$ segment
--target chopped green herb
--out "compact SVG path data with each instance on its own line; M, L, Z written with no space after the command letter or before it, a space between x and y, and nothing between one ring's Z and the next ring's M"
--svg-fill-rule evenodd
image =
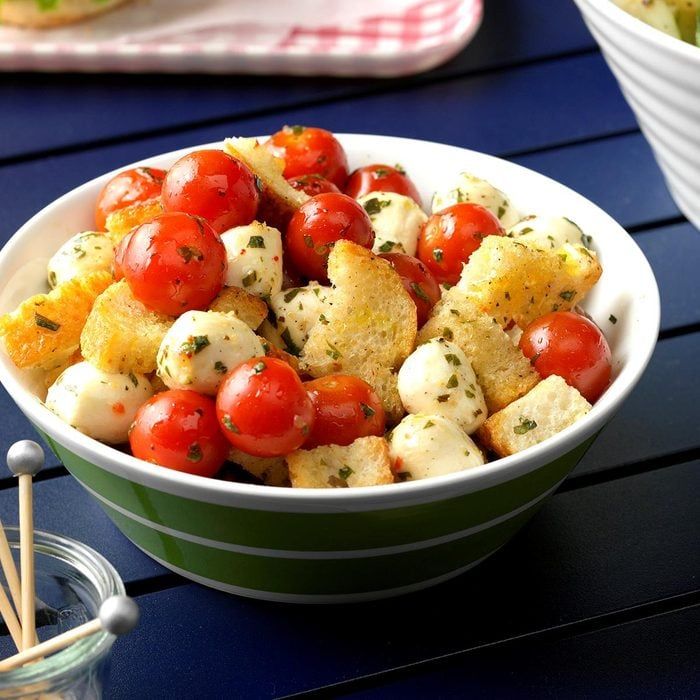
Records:
M423 427L425 429L427 429L434 426L435 424L432 420L428 420Z
M444 254L442 249L438 248L435 248L432 253L433 257L437 263L442 262L444 258Z
M458 379L456 375L457 374L452 374L449 378L446 384L447 389L448 388L454 388L458 386Z
M241 432L238 427L233 423L229 414L223 414L221 420L225 428L229 431L237 434Z
M368 200L362 205L369 216L372 216L380 213L381 209L388 207L391 203L390 200L380 200L376 197Z
M449 400L450 396L449 394L443 394L438 396L437 395L437 400L440 404Z
M560 292L559 297L567 301L571 301L576 295L576 291L574 290L567 290Z
M303 239L306 246L306 247L310 248L314 248L314 243L313 238L309 235L304 235Z
M499 206L497 214L497 216L500 220L502 218L506 211L506 207L502 206Z
M253 371L256 375L257 374L261 373L267 368L264 362L260 361L253 366Z
M339 469L338 473L340 478L346 481L354 472L349 466L343 466L343 467Z
M76 254L76 258L80 259L86 256L86 251L79 245L75 245L73 248L74 253Z
M136 389L137 388L138 388L139 383L137 378L133 372L128 372L128 377Z
M408 471L397 472L396 477L399 482L404 482L408 480L412 480L412 473Z
M201 262L204 258L203 253L197 248L193 246L186 246L184 245L177 248L176 251L183 259L185 263L189 263L193 259Z
M57 284L57 276L55 272L56 271L50 271L48 274L48 280L49 284L53 289Z
M385 168L378 168L372 171L372 175L375 180L376 179L387 177L389 174L390 176L390 171Z
M295 136L301 135L305 130L305 127L300 125L293 125L295 126L288 127Z
M396 163L394 167L397 172L403 175L407 174L406 173L406 171L402 165L398 163Z
M415 282L411 282L410 285L411 288L419 299L429 304L430 300L423 289L420 284Z
M465 394L467 397L468 398L475 398L475 396L474 392L468 389L465 389Z
M60 329L61 325L40 314L35 312L35 324L40 327L44 328L51 331L57 331Z
M327 319L323 313L321 313L318 320L321 323L324 325L328 325L329 323L328 319Z
M291 289L285 293L284 297L283 297L285 302L288 303L294 299L299 293L301 290L297 288L293 288L295 289Z
M260 192L262 192L264 188L264 184L261 178L257 175L254 176L255 185L256 189Z
M189 355L198 353L211 344L207 335L202 335L200 336L191 336L187 342L183 343L179 351Z
M379 252L385 253L389 252L393 249L396 244L392 241L385 241L379 248Z
M525 235L532 232L534 230L530 227L525 227L520 230L520 235Z
M247 247L252 248L265 248L265 242L263 236L255 235L250 237Z
M447 362L455 366L460 366L461 364L459 357L454 354L450 353L449 353L445 355L445 360L446 358Z
M612 324L616 324L618 319L617 318L617 317L610 313L609 320Z
M221 374L225 374L228 370L227 366L222 362L218 360L217 360L214 365L214 369L217 373Z
M253 284L257 281L257 272L254 270L250 270L242 279L243 286L247 288Z
M334 360L338 360L341 356L340 352L333 344L328 341L325 341L329 348L325 353Z
M446 327L442 329L442 333L441 334L445 339L449 341L453 340L454 336L453 332L450 328Z
M360 402L360 406L365 418L370 418L376 414L375 410L368 405L364 403Z
M198 462L202 460L203 455L201 447L195 442L194 442L189 446L186 458L189 461L194 462Z
M515 434L522 435L536 428L537 424L535 421L521 416L519 419L519 425L514 426L513 430Z
M450 309L450 313L456 316L460 316L460 312L456 309Z

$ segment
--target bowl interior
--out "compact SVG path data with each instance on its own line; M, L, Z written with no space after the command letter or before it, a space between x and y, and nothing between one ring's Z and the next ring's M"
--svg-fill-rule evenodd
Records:
M415 182L428 208L434 190L450 186L458 172L468 171L488 180L508 195L521 214L542 214L563 215L575 221L591 238L605 272L583 305L605 332L613 353L613 383L588 416L565 432L580 430L578 443L599 428L630 390L641 374L653 350L659 326L659 297L653 274L645 258L630 236L603 211L580 195L548 178L506 161L468 150L436 143L375 135L341 134L339 138L347 151L351 168L374 162L402 165ZM113 173L108 173L70 192L43 209L20 229L0 253L0 312L9 311L29 295L47 290L46 263L61 244L77 232L91 229L94 202L101 188ZM39 378L30 372L18 370L4 353L0 353L0 378L22 410L42 422L52 422L54 417L35 398L43 398L44 390ZM183 154L198 147L144 159L143 164L166 168ZM65 426L76 441L95 450L115 452ZM526 452L534 454L564 438L561 434ZM183 478L164 469L162 479ZM521 458L517 455L498 462L506 464ZM220 488L235 488L240 485L221 482ZM417 487L420 481L398 487ZM118 455L136 465L139 461ZM220 143L204 147L221 147Z

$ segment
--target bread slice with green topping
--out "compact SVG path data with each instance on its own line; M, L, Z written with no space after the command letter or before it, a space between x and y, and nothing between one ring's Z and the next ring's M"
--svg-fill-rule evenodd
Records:
M389 447L385 439L380 437L362 437L347 446L331 445L322 446L309 450L297 450L286 457L292 486L298 488L335 488L371 486L393 483L394 479L391 467Z
M496 453L500 458L514 454L541 442L565 429L587 414L592 406L575 388L570 386L560 376L552 375L537 384L529 393L488 418L486 422L477 430L476 435L482 446Z
M602 269L594 254L585 247L566 244L556 249L540 250L506 237L488 235L470 258L463 271L457 287L470 297L479 308L493 318L504 328L513 320L521 329L540 316L553 311L568 311L581 302L600 277Z
M302 364L312 376L319 377L334 373L345 373L359 377L370 384L379 395L390 422L397 423L404 413L397 386L396 372L414 348L417 329L416 306L404 288L400 277L387 261L379 258L367 249L347 240L338 240L329 255L328 274L333 286L328 296L328 307L324 315L328 323L314 324L301 354Z

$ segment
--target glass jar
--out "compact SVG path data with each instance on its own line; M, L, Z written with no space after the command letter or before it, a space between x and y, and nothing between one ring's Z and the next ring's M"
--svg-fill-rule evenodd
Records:
M36 586L37 632L40 642L96 617L101 603L110 596L125 594L124 585L114 567L102 556L82 543L69 538L37 530L34 534ZM57 653L13 671L0 673L0 698L33 698L44 700L92 700L101 697L108 670L110 650L115 637L107 632L98 632ZM7 538L17 561L19 552L19 532L17 528L5 527ZM8 656L16 652L9 635L2 642L2 657Z

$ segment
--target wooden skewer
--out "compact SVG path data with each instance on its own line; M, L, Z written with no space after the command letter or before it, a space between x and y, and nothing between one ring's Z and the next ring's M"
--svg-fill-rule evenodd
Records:
M19 477L19 515L20 537L20 568L22 649L26 650L33 646L36 639L35 616L35 590L33 520L32 478L44 465L44 454L42 448L35 441L23 440L13 444L7 453L7 463L11 472Z
M16 614L8 597L3 587L0 585L0 613L18 650L21 651L23 647L22 630Z
M107 631L115 635L122 635L127 633L137 625L139 617L138 607L132 599L126 596L112 596L100 606L98 617L77 627L12 656L0 661L0 672L10 671L39 658L63 649L79 640L103 630Z
M2 566L3 572L9 588L11 597L18 615L21 614L21 604L20 581L18 572L16 567L2 522L0 520L0 565Z

